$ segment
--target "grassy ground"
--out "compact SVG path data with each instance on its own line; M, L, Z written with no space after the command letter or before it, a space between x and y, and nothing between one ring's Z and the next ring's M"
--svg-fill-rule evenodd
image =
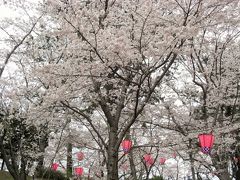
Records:
M0 180L13 180L12 176L8 173L10 172L4 171L0 171ZM28 177L28 180L32 180L32 177ZM36 177L35 180L37 180Z
M13 179L9 173L5 171L0 171L0 180L13 180Z

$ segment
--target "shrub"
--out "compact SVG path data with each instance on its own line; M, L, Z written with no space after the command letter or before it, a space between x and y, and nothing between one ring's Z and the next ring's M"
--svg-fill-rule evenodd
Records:
M162 176L153 176L155 177L151 178L151 180L164 180Z
M37 171L39 172L36 172L35 177L37 178L41 178L55 180L68 180L68 178L64 176L66 175L59 171L54 171L50 168L42 168Z

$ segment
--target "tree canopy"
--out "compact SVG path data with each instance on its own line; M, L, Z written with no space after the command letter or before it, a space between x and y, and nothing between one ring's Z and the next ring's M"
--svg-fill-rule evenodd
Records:
M49 0L36 3L25 0L20 2L11 1L3 3L5 7L13 8L23 16L14 19L3 19L0 29L5 34L1 39L5 43L1 48L0 80L1 100L0 143L6 142L0 152L9 171L16 180L27 178L16 175L22 167L26 175L30 173L30 166L21 167L25 164L20 159L27 160L26 154L32 153L37 156L31 158L32 172L51 166L53 162L58 163L69 178L75 167L84 166L84 175L89 178L102 178L113 180L124 178L145 179L166 177L180 179L190 174L193 180L216 176L220 179L229 180L234 177L239 178L239 106L239 21L239 2L235 0L117 0ZM212 133L216 139L210 155L201 154L197 136L202 133ZM15 149L17 162L8 165L9 153L4 158L4 151L19 146L27 147L21 150ZM124 139L131 140L133 145L129 153L123 153L121 144ZM83 151L86 159L80 162L76 158L77 151ZM151 154L152 163L146 163L143 158L145 154ZM159 158L169 158L166 168L159 162ZM14 136L6 136L6 132L13 132ZM10 67L15 67L15 71L9 71ZM14 140L14 146L8 144ZM19 136L18 129L22 130Z

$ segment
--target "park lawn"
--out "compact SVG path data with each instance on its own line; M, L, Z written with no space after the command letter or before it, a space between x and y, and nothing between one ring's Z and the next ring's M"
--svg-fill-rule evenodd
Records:
M10 172L2 171L0 171L0 179L3 180L13 180L12 176L8 173Z
M0 171L0 180L13 180L12 176L8 173L10 172L4 171ZM32 177L29 177L26 179L31 180L32 180ZM35 180L37 180L36 177Z

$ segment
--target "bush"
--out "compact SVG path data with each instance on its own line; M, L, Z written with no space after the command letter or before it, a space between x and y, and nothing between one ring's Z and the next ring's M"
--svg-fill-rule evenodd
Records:
M43 169L39 169L37 173L36 171L35 177L37 178L41 178L55 180L68 180L68 178L64 176L66 175L59 171L54 171L50 168L41 168Z
M155 177L151 178L151 180L164 180L162 176L153 176Z

